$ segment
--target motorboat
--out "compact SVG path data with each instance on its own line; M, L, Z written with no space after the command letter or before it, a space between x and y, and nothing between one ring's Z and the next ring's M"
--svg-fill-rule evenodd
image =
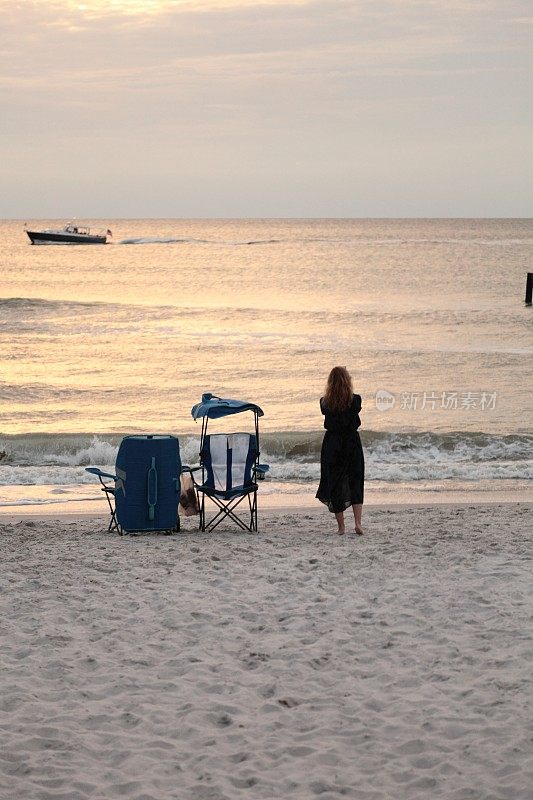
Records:
M40 231L36 231L25 228L27 234L32 244L106 244L113 233L109 229L105 230L92 230L89 227L70 222L60 229L48 229Z

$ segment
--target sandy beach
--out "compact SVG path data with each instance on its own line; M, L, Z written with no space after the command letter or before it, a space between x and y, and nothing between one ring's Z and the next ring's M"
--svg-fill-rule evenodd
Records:
M531 676L530 533L532 503L486 506L377 507L366 510L364 537L334 535L331 517L322 509L268 509L261 514L259 535L237 533L199 534L189 518L178 536L120 536L107 534L105 517L3 519L0 523L2 556L1 711L0 797L6 800L112 800L223 800L235 798L358 798L362 799L445 798L452 800L520 800L530 797L533 773L527 762Z

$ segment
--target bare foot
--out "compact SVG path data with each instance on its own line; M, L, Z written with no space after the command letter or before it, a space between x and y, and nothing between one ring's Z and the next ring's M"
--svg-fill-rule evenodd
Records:
M339 536L340 535L344 535L345 533L345 528L339 528L337 532Z
M364 532L361 526L357 525L355 527L355 533L358 535L363 535L364 533Z

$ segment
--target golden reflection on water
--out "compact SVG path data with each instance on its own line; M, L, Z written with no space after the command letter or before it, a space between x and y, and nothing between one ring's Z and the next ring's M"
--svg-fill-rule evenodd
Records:
M4 223L5 264L0 294L6 301L1 322L3 404L0 415L0 432L196 431L188 412L204 391L254 400L265 408L264 428L272 430L316 430L322 425L317 403L331 365L347 364L364 399L364 427L382 430L410 427L421 429L508 429L510 418L518 421L529 399L523 380L525 353L531 355L531 321L514 295L522 290L522 261L508 259L508 249L519 250L523 223L464 221L462 229L456 221L103 221L92 223L112 227L117 244L101 247L32 247L27 243L20 223ZM400 393L450 389L499 390L502 400L493 414L407 414L396 407L389 414L378 413L373 400L378 388Z

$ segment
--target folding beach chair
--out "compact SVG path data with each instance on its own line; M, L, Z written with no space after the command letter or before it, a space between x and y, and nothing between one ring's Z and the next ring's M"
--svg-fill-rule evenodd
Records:
M202 401L193 407L191 414L195 420L202 419L202 428L200 448L200 466L192 468L183 467L191 472L197 494L200 513L199 527L203 531L213 531L224 519L229 518L240 528L250 532L257 531L257 481L263 479L270 466L259 463L259 417L264 415L262 409L255 404L242 401L219 398L209 393L202 394ZM236 414L249 410L253 413L255 433L207 434L208 421ZM214 504L214 517L206 520L206 498ZM236 511L242 502L247 509L242 516L243 509L239 508L240 515ZM195 477L194 472L200 472L201 480Z
M172 436L160 435L151 436L129 436L123 439L118 450L115 467L116 475L107 473L95 467L87 467L86 471L98 477L108 502L111 515L108 531L116 531L120 534L132 532L163 531L170 533L179 530L178 506L180 494L180 482L181 464L178 439Z

